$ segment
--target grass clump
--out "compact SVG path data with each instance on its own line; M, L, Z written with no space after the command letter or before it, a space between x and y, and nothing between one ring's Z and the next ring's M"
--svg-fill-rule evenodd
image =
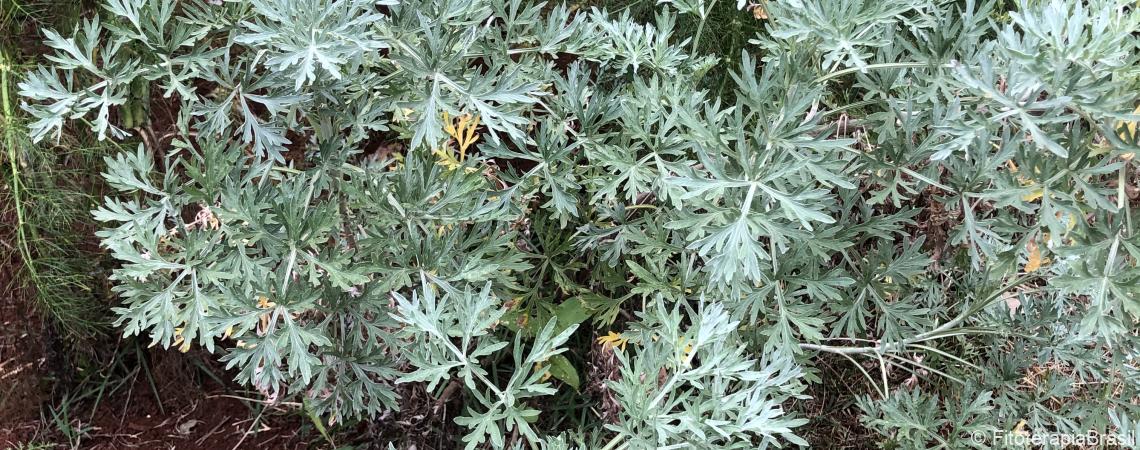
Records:
M32 299L42 316L69 336L78 339L91 339L107 328L106 292L102 281L106 276L101 254L92 239L94 226L89 213L103 188L99 175L102 156L118 147L77 134L52 144L32 143L27 134L27 117L19 107L16 86L29 66L39 60L42 46L39 40L27 38L31 32L46 26L68 26L79 20L85 2L2 0L0 4L0 33L13 37L0 45L0 141L4 149L0 157L3 169L0 173L0 207L12 224L0 238L13 255L3 259L4 269L12 275L8 292L12 295L25 295Z

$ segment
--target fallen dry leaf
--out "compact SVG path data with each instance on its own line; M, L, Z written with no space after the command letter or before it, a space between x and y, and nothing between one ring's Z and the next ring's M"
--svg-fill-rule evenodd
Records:
M1010 318L1014 318L1015 315L1021 304L1020 300L1018 296L1015 292L1007 292L1003 295L1003 299L1005 302L1009 311Z
M765 8L761 5L757 5L752 8L753 17L757 20L765 20L769 18Z
M1047 258L1043 258L1039 247L1035 239L1031 239L1028 243L1026 247L1028 251L1027 260L1023 270L1027 273L1033 272L1040 269L1044 265L1048 264L1049 260Z
M192 419L178 425L175 430L181 435L188 435L192 432L193 428L202 423L204 421Z

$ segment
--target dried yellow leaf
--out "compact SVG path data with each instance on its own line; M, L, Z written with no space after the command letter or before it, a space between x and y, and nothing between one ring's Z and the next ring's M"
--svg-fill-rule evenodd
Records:
M457 118L454 124L448 112L442 113L442 119L444 123L444 130L455 142L459 148L459 155L457 159L449 154L445 157L440 158L447 160L449 165L452 160L456 163L460 163L464 160L467 149L477 141L479 137L476 132L480 124L480 117L477 115L473 116L465 114ZM439 153L447 153L440 149Z
M276 306L276 303L271 301L265 296L259 296L257 306L260 309L266 309L271 308Z
M682 348L682 353L679 357L679 362L684 363L689 357L693 350L693 346L691 343L687 343L685 337L681 336L678 340L678 346Z
M1119 135L1122 140L1127 140L1131 137L1136 136L1137 130L1137 121L1119 121L1117 124L1117 130L1121 127L1125 127L1126 131L1121 131ZM1121 155L1121 158L1129 161L1135 156L1133 152L1129 152ZM1133 114L1140 115L1140 106L1138 106L1133 112Z
M183 333L184 329L183 327L177 327L174 331L174 336L175 338L172 344L173 346L177 346L180 352L185 353L190 349L191 343L190 341L184 339Z
M1021 419L1012 431L1015 434L1025 436L1029 434L1025 429L1027 423L1025 419Z
M552 376L552 371L548 371L541 377L540 382L545 382L549 380ZM541 370L543 366L543 362L539 361L534 364L534 371L537 372Z
M449 152L442 149L437 149L432 151L432 154L436 156L438 165L444 166L448 172L453 171L461 166L461 162L457 159Z
M1030 273L1040 269L1044 265L1048 264L1049 260L1047 258L1043 258L1038 244L1035 239L1028 242L1027 247L1028 254L1026 263L1023 269L1025 273Z
M1044 187L1040 187L1033 190L1029 193L1022 196L1022 200L1028 202L1032 202L1040 199L1043 195ZM1035 185L1036 181L1024 175L1018 175L1017 178L1018 182L1024 187L1029 187ZM1007 160L1007 166L1011 174L1019 174L1019 167L1011 160ZM1038 167L1034 167L1034 174L1040 174L1040 170Z
M1120 121L1116 124L1118 129L1122 126L1126 127L1127 133L1121 131L1120 137L1123 139L1127 139L1127 137L1136 134L1137 126L1137 121ZM1140 115L1140 106L1138 106L1133 112L1134 115Z
M629 339L613 331L609 331L607 335L598 338L597 342L606 348L614 349L615 348L620 348L623 352Z

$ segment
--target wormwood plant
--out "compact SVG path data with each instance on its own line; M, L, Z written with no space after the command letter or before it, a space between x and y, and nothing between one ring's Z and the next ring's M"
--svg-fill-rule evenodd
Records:
M703 25L712 6L701 0L669 1L651 24L635 23L625 13L511 0L256 0L245 2L109 0L104 13L68 35L45 31L52 65L38 68L20 86L34 139L59 139L72 123L113 139L141 133L146 144L107 160L106 179L121 192L95 211L103 244L121 264L112 277L124 305L116 310L122 330L183 351L197 345L219 354L239 378L271 398L296 397L332 423L370 417L401 406L400 386L419 382L442 402L460 390L465 448L748 448L807 445L806 385L851 385L865 425L893 448L989 448L1005 444L971 438L1002 430L1129 432L1137 414L1138 240L1132 220L1136 189L1137 13L1129 2L1028 1L998 12L991 3L914 0L780 0L736 5L744 16L767 21L734 70L735 93L715 97L701 79L721 58L700 53L699 36L674 33L676 14L690 14ZM571 426L549 398L584 386L613 413ZM161 134L131 110L152 89L178 106L177 121ZM818 363L848 359L865 379L829 381ZM583 380L589 353L617 360L605 380Z

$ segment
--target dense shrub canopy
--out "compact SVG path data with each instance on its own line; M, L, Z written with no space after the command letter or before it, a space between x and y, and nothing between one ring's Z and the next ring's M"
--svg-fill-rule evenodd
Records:
M271 399L293 397L335 424L400 408L400 385L422 382L431 393L461 388L466 448L523 444L559 448L737 448L802 444L806 416L792 407L812 384L852 386L867 425L893 445L990 448L969 434L1021 426L1063 432L1131 432L1138 408L1137 335L1140 243L1131 213L1137 200L1137 36L1140 18L1131 2L1059 0L1006 4L920 0L779 0L735 5L767 23L732 68L699 44L710 8L704 0L665 1L649 24L603 9L502 0L287 0L217 1L107 0L105 14L72 33L45 32L53 65L33 71L20 86L35 139L55 139L77 126L117 140L140 134L145 145L107 160L106 180L121 192L94 211L103 244L121 264L113 277L122 300L118 323L126 334L144 334L164 348L204 347ZM608 404L596 425L567 426L544 398L598 383L591 401ZM158 133L141 106L151 96L176 106L177 118ZM586 380L587 354L617 358L609 379ZM836 358L866 376L835 383L818 366ZM710 70L731 71L727 88L703 82ZM699 24L696 31L676 27L678 14Z

